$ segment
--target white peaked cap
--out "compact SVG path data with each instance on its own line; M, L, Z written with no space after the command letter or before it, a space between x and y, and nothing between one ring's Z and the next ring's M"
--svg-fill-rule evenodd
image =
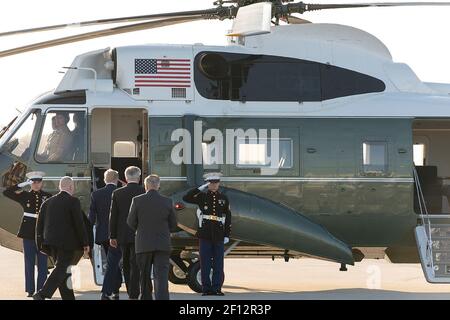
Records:
M220 180L222 176L223 175L219 172L211 172L213 173L208 173L203 176L206 182L207 181L216 180Z
M41 171L32 171L34 172L30 172L26 174L26 177L31 180L34 179L42 179L45 175L45 173Z

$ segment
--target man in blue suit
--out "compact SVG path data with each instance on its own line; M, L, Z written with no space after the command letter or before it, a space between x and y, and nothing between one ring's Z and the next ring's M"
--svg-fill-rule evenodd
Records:
M106 186L92 193L89 215L89 220L96 226L95 243L102 246L106 254L107 258L106 270L103 282L101 300L119 300L119 291L122 281L122 275L119 265L122 255L120 249L110 246L109 235L109 221L112 193L116 189L119 178L118 172L111 169L104 172L104 181Z

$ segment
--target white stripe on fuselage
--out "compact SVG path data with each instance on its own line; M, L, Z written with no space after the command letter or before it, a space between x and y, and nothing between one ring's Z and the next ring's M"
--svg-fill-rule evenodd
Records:
M357 182L380 183L412 183L415 181L411 178L318 178L310 177L306 178L296 177L222 177L220 181L227 182ZM187 181L187 177L160 177L161 181Z

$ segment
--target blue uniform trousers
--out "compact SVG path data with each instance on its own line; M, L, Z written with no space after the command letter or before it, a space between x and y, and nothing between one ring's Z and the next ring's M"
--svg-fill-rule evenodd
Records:
M216 292L220 290L222 286L223 280L224 258L224 246L223 242L213 242L209 240L203 239L199 239L199 245L200 261L201 269L202 289L203 293L212 292ZM213 270L212 277L212 282L210 278L211 270Z
M25 268L25 291L31 294L35 293L36 289L35 282L35 266L37 261L38 276L37 279L37 291L39 291L43 286L47 278L48 268L46 255L38 251L36 244L34 240L27 239L23 239L24 258Z

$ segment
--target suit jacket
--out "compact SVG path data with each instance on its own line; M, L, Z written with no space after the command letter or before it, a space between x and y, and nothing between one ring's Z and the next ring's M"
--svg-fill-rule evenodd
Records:
M145 194L135 197L132 202L129 215L127 221L129 226L136 231L136 238L135 245L136 253L142 253L154 251L171 251L170 231L175 232L177 227L177 220L171 199L161 195L156 190L151 190Z
M95 239L95 244L101 244L109 240L109 218L111 206L111 200L113 191L116 190L116 186L112 184L109 184L104 187L96 191L91 194L91 200L89 214L88 216L91 223L96 226Z
M114 191L112 195L112 200L111 207L109 229L110 227L110 239L116 239L119 245L125 245L135 242L135 232L127 225L127 218L129 213L132 200L134 197L146 193L143 187L136 183L128 183L125 187L119 188Z
M39 249L44 246L48 246L71 251L82 250L83 247L89 245L89 240L79 199L70 195L65 192L61 192L47 200L42 204L36 227L36 242Z

